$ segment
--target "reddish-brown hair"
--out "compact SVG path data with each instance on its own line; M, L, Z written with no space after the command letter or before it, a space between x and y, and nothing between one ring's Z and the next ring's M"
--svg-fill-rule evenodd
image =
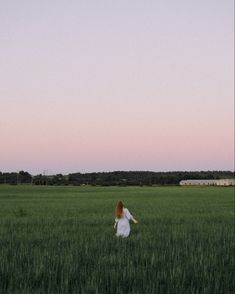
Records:
M115 211L115 217L117 218L121 218L121 217L123 213L123 208L124 206L122 201L119 201L117 204Z

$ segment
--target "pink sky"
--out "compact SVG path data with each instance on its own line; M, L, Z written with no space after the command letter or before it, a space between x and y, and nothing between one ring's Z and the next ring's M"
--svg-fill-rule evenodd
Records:
M179 170L234 170L234 108L233 5L233 1L186 0L176 1L31 1L9 1L0 3L1 66L0 71L1 86L0 91L0 171L11 171L26 170L34 174L41 173L45 170L49 173L60 173L123 170L151 170L156 171Z

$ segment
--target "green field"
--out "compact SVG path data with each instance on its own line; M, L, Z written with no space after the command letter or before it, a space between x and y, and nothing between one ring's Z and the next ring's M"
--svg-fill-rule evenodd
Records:
M234 261L234 188L229 187L93 187L5 186L0 185L0 293L6 294L23 293L62 293L109 294L122 293L145 294L158 293L233 293ZM122 199L139 223L131 226L130 238L124 239L115 237L115 232L113 228L114 210L117 201Z

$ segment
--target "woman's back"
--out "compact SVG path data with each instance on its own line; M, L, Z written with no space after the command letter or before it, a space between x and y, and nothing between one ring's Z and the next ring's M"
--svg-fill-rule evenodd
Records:
M131 219L134 223L138 223L137 222L133 217L127 208L126 209L121 201L119 201L116 208L116 215L114 229L117 225L117 231L116 235L119 236L126 237L129 235L130 231L130 226L129 222Z

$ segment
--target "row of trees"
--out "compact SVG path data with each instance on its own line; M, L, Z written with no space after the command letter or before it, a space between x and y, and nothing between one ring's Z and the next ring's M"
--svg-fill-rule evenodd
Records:
M4 173L0 172L0 184L25 184L32 183L33 177L29 173L24 171L17 172L15 172L7 173L9 172Z
M0 172L0 184L23 184L46 185L98 185L105 186L118 185L122 186L147 185L178 185L181 180L194 179L213 179L234 178L234 172L228 171L190 171L160 172L138 171L120 171L108 172L86 173L73 173L66 175L59 174L55 175L43 175L41 174L34 176L25 171L19 171L21 172L4 173Z

